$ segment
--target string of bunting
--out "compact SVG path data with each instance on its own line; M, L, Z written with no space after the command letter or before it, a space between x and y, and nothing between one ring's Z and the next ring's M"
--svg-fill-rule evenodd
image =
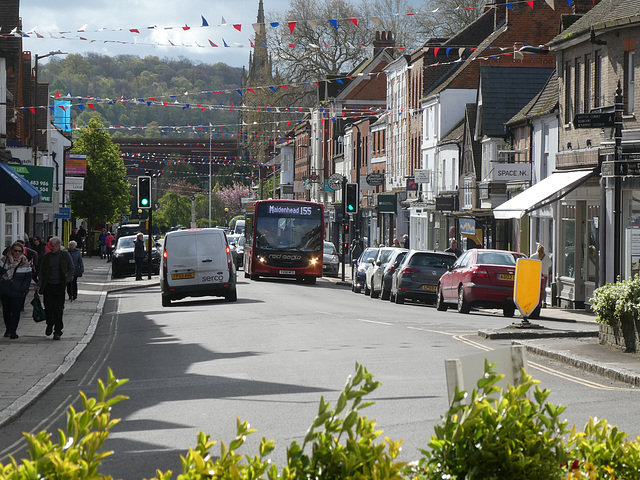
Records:
M199 27L192 27L185 23L185 25L177 26L160 26L153 24L142 27L138 26L128 27L88 29L88 23L76 29L70 28L60 31L46 31L49 37L55 39L71 39L64 36L69 34L115 32L126 32L140 36L142 32L159 30L166 31L176 30L186 32ZM298 24L306 23L315 33L320 24L327 23L337 30L339 25L345 23L358 27L363 17L349 17L345 18L332 18L305 20L300 21L294 20L283 22L256 23L250 24L256 33L262 33L267 26L273 28L281 27L289 30L289 34L293 34ZM452 9L444 9L438 8L425 12L411 11L404 14L396 14L396 16L431 16L463 10L469 11L480 9L474 6L469 7L459 7ZM36 26L27 31L23 31L16 27L5 33L0 27L0 35L6 36L33 37L40 39L45 37ZM239 32L247 25L241 23L227 22L223 16L220 23L211 25L202 14L199 28L230 27ZM535 0L521 0L506 3L505 6L510 9L519 4L526 4L534 10ZM372 16L367 18L378 28L383 28L383 23L380 17ZM183 44L179 45L168 40L170 46L194 47L205 48L207 45L200 45L195 41L195 45ZM108 40L104 43L111 43L145 45L140 42L127 42L116 40ZM293 48L321 48L321 45L310 44L306 46L288 44ZM539 0L550 7L555 10L555 0ZM73 39L96 42L80 35L76 35ZM219 45L208 39L210 47L215 48ZM147 45L168 46L158 42L154 42ZM222 43L224 47L231 47L223 38ZM254 42L249 38L251 48L255 48ZM243 44L234 44L234 46L244 48ZM567 0L568 5L572 6L573 0ZM324 48L330 48L330 45L324 42ZM404 50L407 47L399 47ZM591 1L595 4L595 0Z

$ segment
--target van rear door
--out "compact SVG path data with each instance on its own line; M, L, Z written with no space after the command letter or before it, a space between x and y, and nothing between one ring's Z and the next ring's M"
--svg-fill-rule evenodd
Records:
M226 250L227 246L226 239L222 231L214 232L201 231L194 235L196 245L194 251L197 252L197 281L199 285L221 284L230 282L230 272Z
M171 287L184 287L198 284L197 273L199 265L198 266L196 251L196 235L190 235L180 232L169 235L165 238L165 248L168 254L167 271L167 284Z

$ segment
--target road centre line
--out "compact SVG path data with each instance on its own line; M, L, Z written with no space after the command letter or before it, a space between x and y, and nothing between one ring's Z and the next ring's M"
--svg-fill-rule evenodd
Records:
M377 324L391 326L395 324L383 322L378 321L374 321L365 319L357 319L357 320L362 322L369 323Z

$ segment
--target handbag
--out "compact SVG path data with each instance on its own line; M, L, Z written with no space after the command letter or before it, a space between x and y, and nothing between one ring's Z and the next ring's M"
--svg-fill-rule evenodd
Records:
M32 315L34 322L41 322L46 320L46 315L45 310L42 305L40 299L40 295L35 292L34 297L30 303L33 307L33 311Z

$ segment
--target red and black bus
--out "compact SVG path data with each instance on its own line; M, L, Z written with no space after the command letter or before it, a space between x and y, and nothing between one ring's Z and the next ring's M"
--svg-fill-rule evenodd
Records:
M324 227L324 210L322 204L306 201L284 200L263 200L248 203L245 221L245 233L244 266L245 276L255 280L261 277L287 277L313 284L322 274Z

